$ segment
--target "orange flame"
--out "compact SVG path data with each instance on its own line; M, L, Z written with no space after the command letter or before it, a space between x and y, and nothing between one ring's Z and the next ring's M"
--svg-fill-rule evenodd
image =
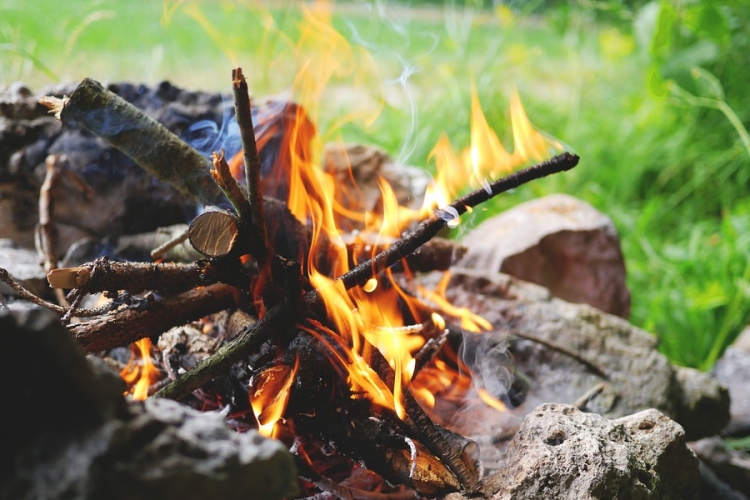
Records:
M289 400L291 387L299 367L299 358L297 357L293 366L281 365L275 365L262 371L253 378L249 395L249 400L255 416L258 422L258 432L262 435L268 437L274 437L277 423L283 416Z
M446 205L451 202L466 185L468 180L473 187L487 187L490 179L496 178L534 160L542 160L564 149L562 143L538 131L530 122L524 109L518 92L514 91L511 97L510 111L514 142L514 153L508 153L495 133L489 125L484 114L474 85L472 85L471 106L471 145L460 152L456 152L445 134L441 136L430 154L430 158L434 159L437 172L433 183L427 190L421 216L428 216L435 209Z
M144 400L149 396L148 392L150 387L154 383L160 378L160 372L153 363L151 359L151 353L152 344L149 338L144 338L131 345L131 357L126 367L121 370L120 377L128 384L129 388L126 394L131 393L134 400Z
M477 188L502 174L563 149L562 144L543 135L531 125L516 91L511 97L510 108L514 145L512 154L506 150L485 117L474 84L471 91L470 145L460 151L453 148L447 135L441 135L430 155L436 166L435 178L426 191L421 211L399 206L391 185L379 178L380 204L370 213L346 203L361 196L356 186L344 193L345 186L330 173L323 171L318 162L324 139L336 138L342 123L355 120L369 124L378 116L385 102L382 96L364 107L342 105L340 89L362 88L368 82L382 85L370 54L362 47L352 47L332 25L332 2L321 0L299 5L303 13L295 53L296 75L291 89L295 105L285 106L279 127L283 127L283 139L273 174L263 180L265 193L285 200L292 215L311 229L312 239L306 260L309 282L317 289L325 305L331 328L318 324L302 327L330 347L331 356L346 370L354 398L364 396L404 417L403 392L408 386L424 405L435 406L434 394L456 388L466 389L472 380L438 358L412 381L415 363L414 354L426 343L417 326L407 326L402 311L407 308L416 322L428 320L419 316L421 301L405 293L389 274L369 280L364 287L346 291L342 283L332 278L350 271L350 261L355 263L376 253L401 236L406 228L454 200L468 183ZM270 435L284 413L297 366L293 369L281 366L267 369L254 379L250 400L262 433ZM454 307L444 296L449 277L447 273L435 291L419 287L419 294L447 316L457 319L464 329L475 332L492 329L489 322L465 308ZM394 388L391 392L369 366L371 348L380 350L395 372ZM323 101L329 109L338 106L347 112L321 132L316 129ZM342 235L341 221L353 221L361 233ZM235 176L242 177L241 153L230 162ZM350 255L345 242L354 239L363 251ZM440 316L432 322L441 330L445 325ZM258 137L258 146L261 150L268 138ZM264 23L275 30L272 16Z

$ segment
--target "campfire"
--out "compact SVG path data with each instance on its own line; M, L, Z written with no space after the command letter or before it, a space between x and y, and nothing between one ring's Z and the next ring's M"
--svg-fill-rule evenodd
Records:
M59 306L44 304L62 313L75 340L89 352L102 352L133 343L131 360L120 371L134 400L149 397L181 400L203 410L223 409L238 429L256 428L261 434L282 440L295 454L300 474L311 493L363 464L383 478L382 491L401 492L395 484L428 497L455 490L477 491L481 467L476 443L443 427L467 398L477 398L498 411L504 411L506 396L473 384L471 369L459 355L466 336L479 336L492 325L466 308L454 307L445 297L446 279L433 291L414 281L419 272L448 269L459 247L436 236L446 227L454 227L463 214L492 197L531 180L575 167L579 158L567 152L494 181L487 180L547 154L560 145L544 138L531 127L515 95L514 106L515 153L508 154L483 120L475 99L474 146L461 157L443 137L435 150L439 169L419 208L400 206L391 186L380 178L378 195L369 207L350 170L345 173L322 171L312 153L315 128L301 105L288 105L273 124L281 128L282 141L269 139L280 130L266 126L266 134L257 134L244 75L238 67L232 74L236 116L243 149L228 159L224 151L215 151L209 161L153 120L94 81L84 80L70 97L43 100L64 124L75 124L114 144L148 171L202 202L204 208L184 234L152 253L155 263L115 262L104 257L75 268L55 268L56 259L48 259L50 285L58 289L72 289ZM154 353L151 342L169 329L205 317L201 332L193 327L189 335L209 338L207 351L191 356L164 340L165 351ZM163 256L186 239L204 257L192 263L167 263ZM101 293L113 301L92 309L81 307L85 298ZM482 187L449 203L461 185L474 178ZM48 159L48 176L53 179L65 170L60 157ZM261 165L260 157L274 146L272 166ZM54 235L42 233L47 245L54 245Z
M87 353L98 353L118 367L132 399L170 398L203 410L221 410L237 430L257 429L260 434L281 440L295 455L304 495L326 492L349 495L366 486L344 487L337 484L363 467L380 477L370 488L397 499L416 494L430 497L452 491L477 492L482 475L477 443L449 429L455 413L469 400L502 413L513 401L505 391L479 385L461 351L493 328L490 322L468 309L454 306L446 297L450 266L463 249L439 234L458 225L461 216L489 199L532 180L574 168L579 158L533 128L516 93L511 100L514 150L508 153L485 120L475 92L472 99L471 148L457 152L443 135L432 152L438 170L424 192L400 196L384 177L365 184L343 153L343 168L322 168L316 126L308 114L315 96L305 95L296 103L276 103L264 114L252 106L242 69L232 71L236 123L241 141L241 150L215 150L209 159L154 120L92 79L85 79L70 97L50 97L42 100L66 126L77 126L111 143L148 172L200 203L187 231L152 252L152 262L119 262L103 257L79 266L58 268L52 190L62 177L72 181L85 193L92 188L71 173L62 154L48 157L46 179L40 193L38 237L58 304L47 302L22 288L5 271L1 277L24 298L60 313L70 333ZM418 275L429 271L445 271L444 279L434 289L420 284ZM174 249L186 242L201 255L191 261L174 258ZM296 85L313 93L318 82L302 72ZM130 360L117 362L115 352L131 344ZM476 190L459 196L468 184Z

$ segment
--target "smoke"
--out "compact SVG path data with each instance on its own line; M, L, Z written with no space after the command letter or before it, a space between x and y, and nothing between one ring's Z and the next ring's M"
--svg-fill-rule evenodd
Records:
M182 138L190 145L204 156L209 157L213 152L217 152L223 149L228 156L235 155L241 148L241 141L239 132L239 128L236 122L233 111L233 105L225 95L222 105L222 116L220 124L213 120L200 120L189 127L184 133Z
M472 333L465 332L460 354L462 360L471 372L475 391L483 390L497 399L502 400L505 404L510 405L507 395L513 381L514 364L511 356L508 351L507 336L497 332Z

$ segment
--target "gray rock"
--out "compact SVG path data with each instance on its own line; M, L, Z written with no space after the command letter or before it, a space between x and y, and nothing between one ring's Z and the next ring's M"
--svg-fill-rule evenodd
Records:
M22 248L17 248L11 240L7 239L0 239L0 267L5 268L14 279L27 289L38 295L43 295L46 288L46 274L41 264L41 260L36 251ZM15 291L7 284L0 282L0 292L4 295L15 295Z
M716 378L727 387L730 395L730 420L724 432L733 436L741 437L750 435L750 385L748 381L750 377L750 352L745 351L733 345L726 350L724 355L717 361L712 372ZM741 335L740 339L745 338Z
M744 495L720 479L712 469L701 460L700 465L701 484L700 493L700 500L748 500L748 497Z
M239 434L230 429L219 414L199 412L173 401L154 400L128 405L123 396L124 384L101 363L87 360L54 315L47 311L28 307L12 311L0 310L0 331L3 335L3 348L0 352L0 376L8 382L4 395L13 407L5 412L0 460L0 499L132 499L283 498L297 493L297 476L293 458L282 443L261 437L255 431Z
M657 338L615 316L607 314L587 305L569 303L553 297L547 289L501 274L454 269L446 297L455 305L467 308L488 320L499 334L510 338L515 368L529 379L531 388L525 403L514 411L522 416L537 404L544 402L573 403L596 386L603 383L603 389L583 403L587 409L610 418L617 418L654 407L682 425L689 440L714 435L724 427L729 417L729 401L727 391L708 374L693 370L673 367L657 349ZM514 335L534 337L566 349L604 371L606 380L577 359L537 342L520 339L513 340ZM424 284L433 284L440 276L436 274L423 278ZM508 375L503 371L497 376L502 379Z
M630 315L630 294L625 282L626 272L617 232L611 220L588 204L567 195L557 194L524 203L485 221L465 236L462 241L470 250L459 265L489 271L500 271L549 288L555 296L571 302L589 304L606 312L625 318Z
M712 437L693 442L690 446L696 454L720 479L746 496L750 495L750 455L744 451L729 449L720 437Z
M698 460L686 445L684 432L678 424L657 411L652 409L615 420L608 420L598 415L582 412L571 406L556 404L545 404L538 407L527 416L508 448L507 466L502 472L486 481L486 489L492 499L536 500L541 499L679 499L686 500L698 498L700 481Z

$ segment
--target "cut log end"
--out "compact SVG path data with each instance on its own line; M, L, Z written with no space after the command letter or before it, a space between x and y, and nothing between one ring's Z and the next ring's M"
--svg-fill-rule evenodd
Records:
M190 224L189 231L189 239L194 248L204 255L211 258L217 258L224 257L230 254L236 245L239 232L239 224L235 216L221 211L212 211L201 214Z

